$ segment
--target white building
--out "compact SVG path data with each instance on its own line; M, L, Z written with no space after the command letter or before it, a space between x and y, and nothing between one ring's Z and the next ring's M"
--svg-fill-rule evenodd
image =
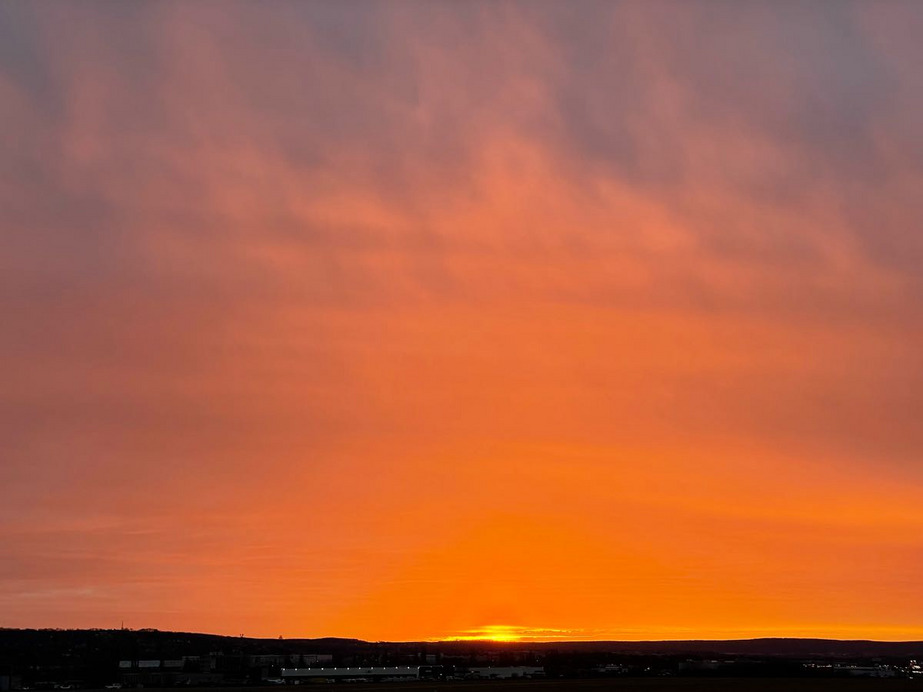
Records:
M469 673L473 676L486 679L503 679L540 677L544 675L544 668L531 666L508 666L506 667L473 667L469 669Z
M282 668L281 673L281 678L287 682L293 682L305 679L394 679L402 678L409 679L420 679L420 668L409 666L379 666L377 667L336 667L314 668Z

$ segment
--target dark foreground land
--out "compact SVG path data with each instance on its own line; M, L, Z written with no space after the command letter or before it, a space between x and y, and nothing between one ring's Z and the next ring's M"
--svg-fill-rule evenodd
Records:
M112 690L215 689L224 692L282 692L274 683L301 681L301 692L334 687L341 692L385 691L398 692L670 692L783 692L923 692L923 642L888 642L805 639L767 639L720 641L626 642L370 642L342 639L260 639L150 630L17 630L0 628L0 692L108 689ZM353 672L365 679L389 678L398 667L405 680L351 683ZM508 675L519 679L492 679Z
M453 681L449 682L425 681L378 683L348 683L314 684L298 686L304 691L329 689L333 692L568 692L842 692L923 692L923 681L902 679L826 679L780 678L775 679L745 678L623 678L617 679L528 680L522 681ZM279 692L279 687L265 688L242 687L238 688L220 688L224 692ZM168 692L152 690L146 687L146 692Z

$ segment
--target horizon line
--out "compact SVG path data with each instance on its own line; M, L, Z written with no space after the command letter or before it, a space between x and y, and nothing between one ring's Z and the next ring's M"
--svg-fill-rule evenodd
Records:
M611 638L589 639L522 638L516 639L501 639L461 637L410 639L365 639L358 637L332 635L312 636L294 635L264 636L175 629L163 629L147 627L16 627L0 625L0 631L23 631L90 632L123 632L199 635L234 639L300 641L338 640L371 644L487 644L502 645L525 644L591 644L614 643L638 644L707 643L749 642L771 640L796 641L821 641L846 643L923 644L923 639L878 639L862 637L856 638L843 638L830 636L774 635L731 637L727 638L713 637L626 639Z

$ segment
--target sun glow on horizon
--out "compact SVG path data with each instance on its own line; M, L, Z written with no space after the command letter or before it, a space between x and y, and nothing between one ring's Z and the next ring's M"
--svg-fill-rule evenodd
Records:
M480 641L505 642L538 641L547 641L578 638L579 633L571 630L567 630L540 628L512 625L505 625L496 624L488 625L465 631L459 634L448 637L447 641Z
M522 631L524 628L508 625L485 625L485 626L466 631L456 636L450 637L450 640L462 641L482 641L505 642L516 642L522 640Z

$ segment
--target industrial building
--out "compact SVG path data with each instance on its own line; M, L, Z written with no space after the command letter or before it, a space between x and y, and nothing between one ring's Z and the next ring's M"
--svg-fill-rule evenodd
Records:
M504 667L473 667L468 669L469 676L485 679L504 679L523 678L544 677L544 668L532 666L506 666Z
M287 683L299 682L303 680L375 680L398 679L420 679L420 666L378 666L376 667L335 667L313 668L282 668L280 677Z
M471 679L507 679L544 677L544 668L532 666L480 667L451 670L447 671L441 666L379 666L370 667L282 668L281 679L289 684L309 680L373 680L426 679L446 675Z

